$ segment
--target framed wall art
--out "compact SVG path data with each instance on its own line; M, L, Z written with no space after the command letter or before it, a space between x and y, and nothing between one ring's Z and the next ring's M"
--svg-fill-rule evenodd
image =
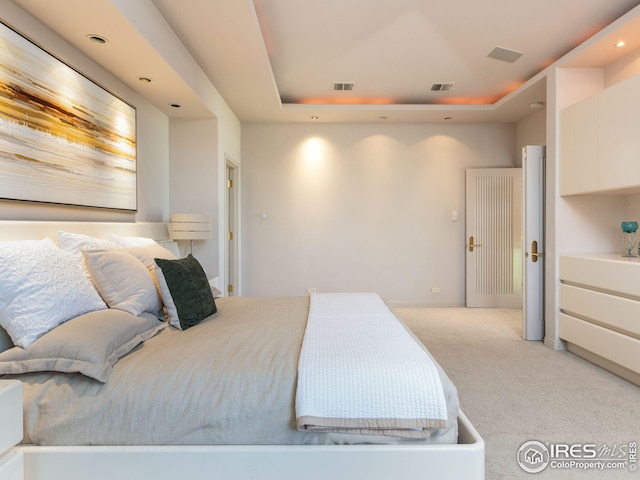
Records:
M136 112L134 108L4 24L0 23L0 198L135 211L137 206L136 177Z

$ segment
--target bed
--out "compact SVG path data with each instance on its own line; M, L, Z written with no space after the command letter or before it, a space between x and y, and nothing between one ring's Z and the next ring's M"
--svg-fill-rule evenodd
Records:
M315 385L319 382L329 390L349 389L349 374L338 384L339 375L319 379L310 376L327 369L303 367L303 359L316 356L309 327L338 318L330 330L338 329L343 318L379 321L388 338L410 336L418 358L429 353L395 317L389 319L376 294L348 294L282 298L215 298L213 313L204 306L197 312L198 321L184 321L188 316L172 286L168 268L157 269L156 285L164 309L152 312L151 299L134 301L134 306L89 311L59 324L24 347L14 347L5 334L0 343L0 367L5 360L4 378L21 380L24 398L24 440L17 448L24 456L25 478L39 480L58 478L180 478L188 470L190 478L298 478L303 471L305 478L350 478L356 475L373 479L400 478L484 478L484 443L459 407L456 389L436 362L428 381L441 385L442 398L414 423L391 421L375 413L364 419L341 413L356 395L348 391L327 407L330 401L302 403L299 392L310 388L312 400L318 397ZM144 246L126 243L125 239L166 238L166 227L162 224L105 224L38 222L0 222L0 240L55 238L65 231L71 236L112 237L123 242L119 247L145 264ZM100 348L79 343L70 360L56 362L57 373L41 367L7 373L7 355L41 345L40 362L63 344L68 354L71 336L89 330ZM355 352L353 344L344 345L345 337L363 338L363 329L350 334L328 335L336 352L335 369L357 355L336 356L342 351ZM103 257L113 260L113 249L96 244L83 252L86 265L108 270ZM116 355L108 337L125 322L127 332L120 335L116 349L127 343ZM77 353L102 356L78 362ZM167 253L167 266L184 265ZM100 286L101 297L108 299L108 308L115 300ZM362 405L353 400L355 409L362 410ZM140 323L131 334L131 323ZM142 313L138 304L147 302Z

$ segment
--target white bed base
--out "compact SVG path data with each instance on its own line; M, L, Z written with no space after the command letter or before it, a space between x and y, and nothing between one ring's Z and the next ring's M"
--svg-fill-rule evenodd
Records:
M162 480L187 478L191 480L297 480L301 478L313 480L366 478L370 480L395 480L428 478L443 480L484 480L485 445L483 440L462 411L458 414L459 442L453 445L385 445L303 446L113 446L63 447L17 446L12 450L23 455L25 480L111 480L115 479ZM103 238L112 233L122 236L143 236L164 240L168 235L165 223L129 223L0 221L0 241L8 240L40 239L46 236L54 238L58 230L85 234ZM0 338L0 351L12 346Z
M459 443L455 445L375 445L289 446L194 446L122 447L42 447L27 446L15 447L24 457L25 480L111 480L115 479L156 480L184 479L195 480L317 480L335 479L400 480L434 479L443 480L484 480L484 441L461 411L458 417L459 429Z

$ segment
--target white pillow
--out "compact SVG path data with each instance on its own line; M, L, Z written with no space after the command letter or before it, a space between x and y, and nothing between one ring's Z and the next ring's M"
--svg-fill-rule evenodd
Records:
M158 258L172 260L177 259L174 253L160 245L156 243L157 244L150 245L143 247L138 247L124 248L123 251L131 254L144 264L151 273L155 276L155 258Z
M98 249L117 248L118 246L115 242L86 235L61 231L57 231L57 242L59 247L72 254L81 255L81 249Z
M137 316L145 312L149 312L159 316L161 309L160 297L154 279L146 266L136 257L122 249L109 250L102 249L98 250L82 250L88 270L94 283L102 297L110 308L122 310Z
M42 335L62 323L81 314L106 308L105 304L91 282L86 276L80 263L77 258L57 247L54 242L47 238L43 240L32 240L0 242L0 323L11 337L14 344L25 348Z
M159 295L161 298L161 292L157 277L155 258L173 260L178 258L171 252L158 244L155 244L144 247L135 247L123 249L127 252L134 256L144 264L150 273L156 286Z
M114 243L120 247L144 247L156 244L156 241L150 238L144 237L121 237L117 235L110 233L108 236L110 241Z

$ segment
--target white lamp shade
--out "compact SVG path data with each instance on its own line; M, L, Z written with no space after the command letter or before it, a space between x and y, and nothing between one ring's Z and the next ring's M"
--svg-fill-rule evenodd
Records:
M203 240L212 238L212 219L210 215L196 214L172 214L170 218L169 231L171 239L176 240Z

